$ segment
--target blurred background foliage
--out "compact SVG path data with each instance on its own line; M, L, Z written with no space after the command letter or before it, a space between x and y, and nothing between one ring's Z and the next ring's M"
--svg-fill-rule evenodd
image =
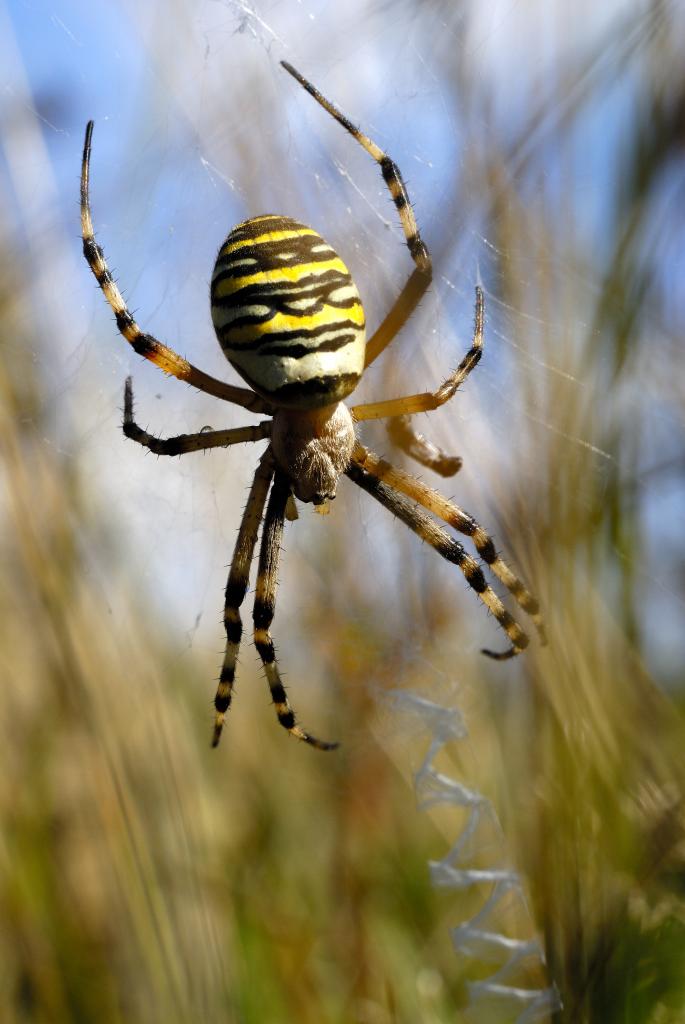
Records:
M0 450L2 454L0 640L4 687L0 711L0 1015L4 1021L448 1022L467 1014L467 981L490 971L451 952L448 929L474 913L484 898L430 889L426 861L442 856L464 824L457 816L417 814L410 779L428 743L381 699L385 689L413 691L462 709L471 738L447 753L448 769L493 800L506 838L497 856L519 867L528 891L531 921L520 915L511 927L537 933L564 1003L559 1021L674 1022L685 1019L683 612L685 605L683 291L685 98L683 6L662 0L601 5L440 3L353 3L346 12L274 3L178 3L94 15L77 5L11 5L0 10L4 75L0 226ZM249 640L242 651L237 699L220 750L209 751L210 706L220 653L222 586L255 449L162 462L126 446L118 427L123 377L135 370L143 422L164 434L240 422L240 414L161 379L127 353L80 259L76 200L82 124L96 116L92 198L99 237L143 324L211 373L229 375L208 328L207 282L215 249L233 222L266 209L280 209L318 226L350 263L375 321L409 266L377 171L285 81L276 64L287 56L391 151L406 175L437 269L434 292L359 393L364 397L433 386L468 345L474 281L480 272L487 296L486 357L463 394L419 428L466 461L457 481L434 481L479 516L543 600L552 642L507 666L485 664L477 650L496 630L449 568L345 483L330 517L304 510L288 531L275 633L294 703L314 732L343 740L340 751L326 758L290 742L277 728ZM382 427L363 436L388 454ZM486 1007L468 1019L500 1019Z

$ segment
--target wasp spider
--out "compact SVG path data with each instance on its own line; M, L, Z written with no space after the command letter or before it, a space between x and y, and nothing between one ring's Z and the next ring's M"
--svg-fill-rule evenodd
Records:
M471 515L413 477L373 454L356 437L357 422L388 418L395 444L419 462L446 476L458 471L462 461L445 455L412 429L410 415L435 409L451 399L483 354L484 294L476 287L475 327L471 347L455 371L436 390L348 408L343 402L357 385L365 369L381 355L416 308L432 278L431 258L417 227L403 179L396 164L287 62L282 65L378 164L396 208L415 267L385 319L366 343L364 310L357 289L343 261L316 231L284 215L265 215L249 219L233 229L219 250L211 281L211 310L214 327L225 355L250 390L229 385L202 372L138 326L125 303L94 238L89 199L89 169L93 123L86 128L81 180L81 214L84 255L115 315L118 329L137 353L180 380L254 413L271 417L251 426L158 439L134 423L131 378L125 385L124 434L159 455L175 455L267 439L268 444L258 464L239 531L225 593L226 649L216 695L213 744L217 746L231 701L242 626L240 614L260 525L263 521L254 610L254 640L264 668L279 722L291 735L323 751L337 745L319 740L298 725L281 680L270 630L274 614L278 564L285 518L295 518L293 497L321 506L334 498L339 477L344 473L462 572L466 580L507 635L511 644L502 652L482 652L501 661L519 654L529 639L487 583L481 565L427 513L470 538L481 561L487 564L533 621L544 644L545 638L537 602L498 554L492 540Z

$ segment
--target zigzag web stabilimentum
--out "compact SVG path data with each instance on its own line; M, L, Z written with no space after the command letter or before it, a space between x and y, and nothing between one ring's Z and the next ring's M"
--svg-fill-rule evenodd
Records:
M429 861L430 880L436 888L462 893L466 890L476 891L481 901L478 911L451 929L451 938L467 979L472 972L478 980L467 980L468 1012L472 1021L512 1021L523 1024L544 1020L563 1007L558 992L548 975L543 948L533 934L521 876L509 861L505 840L496 812L488 798L472 786L441 770L437 765L440 753L468 740L468 731L464 717L456 704L446 706L411 691L393 691L384 698L398 714L412 718L428 736L428 748L413 778L419 810L430 811L437 807L453 808L461 812L461 825L451 846L441 859ZM510 934L503 921L513 916L529 934L525 937ZM485 852L489 866L479 866ZM492 973L483 975L492 966Z

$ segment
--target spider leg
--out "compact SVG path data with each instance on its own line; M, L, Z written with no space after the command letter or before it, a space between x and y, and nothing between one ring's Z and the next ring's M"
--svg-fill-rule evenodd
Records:
M82 162L80 197L83 253L107 301L115 315L117 326L121 334L137 353L152 362L166 373L186 382L198 389L257 413L268 413L272 410L267 402L250 390L229 385L201 371L151 335L142 332L129 310L107 265L102 248L95 242L89 198L89 171L92 135L94 123L90 120L86 128Z
M270 628L274 615L279 557L283 533L285 512L291 492L290 484L285 476L277 472L267 507L262 535L254 610L254 635L256 648L262 660L279 722L290 734L320 750L332 750L339 744L320 741L296 724L295 714L289 702L278 670Z
M245 442L254 442L270 437L272 420L263 421L256 425L213 431L207 430L192 434L183 434L168 438L160 438L152 435L135 423L133 417L132 377L128 377L125 382L123 430L125 435L158 455L173 456L220 447L226 447Z
M416 266L387 315L367 343L366 350L365 368L369 366L390 343L415 310L430 284L432 277L432 264L429 252L421 237L405 185L398 167L390 157L344 115L289 63L282 61L282 65L338 123L342 125L379 165L384 179L398 213L408 249Z
M466 536L471 537L479 556L510 592L518 604L531 617L542 645L547 643L546 633L539 607L539 603L496 551L493 540L468 512L430 487L376 455L357 442L353 451L352 461L376 478L384 481L391 487L417 502L434 515Z
M422 465L445 477L453 476L462 468L463 460L458 456L450 456L424 436L416 431L409 416L400 416L389 419L387 426L387 432L393 444Z
M452 398L458 389L478 363L482 355L484 326L484 296L481 288L477 285L473 336L471 346L457 368L435 392L425 392L376 403L367 403L352 407L353 417L358 421L403 416L434 410Z
M214 703L216 711L212 744L215 748L219 742L225 718L231 703L236 664L242 633L242 622L239 610L246 593L253 554L269 488L274 473L270 447L262 457L256 471L241 522L229 573L225 594L224 624L226 633L226 648Z
M438 552L441 556L459 567L468 583L498 622L511 641L512 646L502 652L495 652L485 649L481 652L497 660L505 660L518 654L528 646L529 639L487 583L481 568L475 559L468 555L461 544L450 536L427 515L403 496L382 482L379 477L363 468L357 461L352 461L345 474L367 492Z

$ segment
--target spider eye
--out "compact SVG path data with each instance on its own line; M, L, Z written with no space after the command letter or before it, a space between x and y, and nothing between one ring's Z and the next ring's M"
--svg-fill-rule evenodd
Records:
M326 494L317 494L311 499L313 504L316 506L320 506L325 504L330 501L334 500L336 496L336 493L328 493Z

